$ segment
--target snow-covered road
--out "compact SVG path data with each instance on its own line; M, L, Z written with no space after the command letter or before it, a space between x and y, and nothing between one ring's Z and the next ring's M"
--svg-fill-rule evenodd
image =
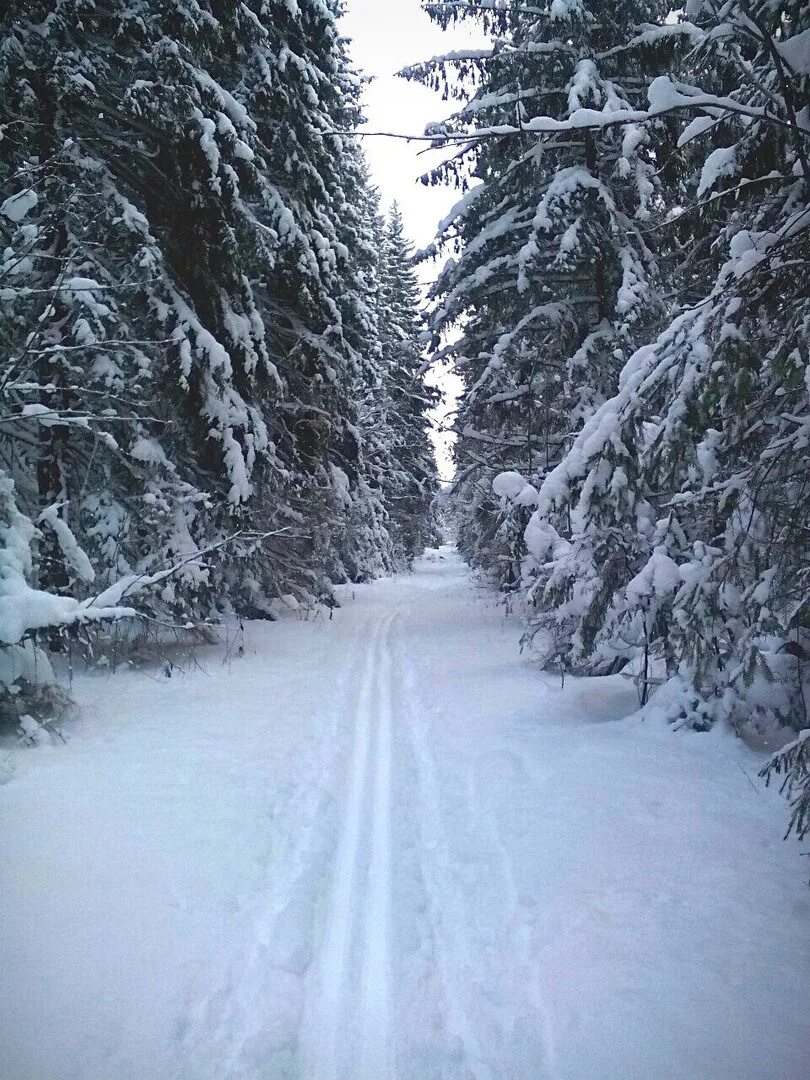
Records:
M787 808L756 779L757 758L725 733L681 734L631 718L635 692L620 678L560 683L535 669L518 654L519 627L469 577L454 552L444 548L421 561L413 574L349 590L335 617L248 627L243 658L211 648L196 667L167 679L139 672L78 679L74 692L83 710L66 745L18 752L15 775L1 788L0 1076L9 1080L712 1080L805 1080L810 1049L810 897L798 845L781 843Z

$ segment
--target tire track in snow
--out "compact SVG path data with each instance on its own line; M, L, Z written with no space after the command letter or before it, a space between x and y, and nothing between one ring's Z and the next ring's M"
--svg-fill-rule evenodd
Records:
M380 617L369 644L355 711L355 740L343 822L334 868L322 948L317 959L307 1016L302 1031L303 1076L308 1080L339 1080L346 1065L353 1080L385 1080L390 1074L389 1015L390 825L390 782L391 778L390 723L390 650L387 643L394 612L389 612ZM367 866L368 878L364 883L364 833L370 829L371 857ZM372 741L377 748L372 795L368 796ZM351 1010L359 978L360 982L360 1016L353 1016ZM359 971L356 954L361 954Z

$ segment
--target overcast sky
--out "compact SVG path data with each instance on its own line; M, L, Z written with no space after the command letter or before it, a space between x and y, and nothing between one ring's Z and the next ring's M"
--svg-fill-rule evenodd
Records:
M419 84L396 78L395 73L408 64L467 46L481 46L483 39L464 29L443 31L422 12L420 0L347 0L347 13L340 26L353 41L351 54L357 66L373 80L364 94L369 130L421 135L427 123L441 119L453 110L453 105ZM362 142L385 207L396 201L400 204L407 233L418 249L427 246L434 237L436 225L459 198L459 192L445 186L428 188L417 182L437 155L419 154L426 144L371 136ZM452 372L432 372L433 379L445 395L445 404L437 411L437 425L443 427L461 385ZM441 476L448 479L452 473L449 435L438 430L434 437ZM435 273L435 268L423 266L420 275L424 281Z
M422 12L420 0L347 0L347 13L341 24L342 30L353 39L352 55L358 67L374 79L365 95L368 129L421 135L427 122L441 119L454 107L419 84L396 78L395 73L408 64L481 41L462 29L443 31ZM427 170L434 155L418 155L425 145L386 138L368 138L362 142L385 206L395 200L400 203L409 236L420 249L432 240L436 225L460 196L450 188L429 188L417 183L418 176Z

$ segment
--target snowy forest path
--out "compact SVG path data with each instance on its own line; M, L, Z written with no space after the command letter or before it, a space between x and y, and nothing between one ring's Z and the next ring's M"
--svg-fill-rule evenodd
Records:
M323 942L316 962L304 1026L301 1072L315 1080L332 1080L341 1074L347 1056L358 1079L389 1075L390 1036L388 1017L389 1003L390 837L391 713L388 639L395 612L383 612L370 634L353 717L354 743L343 819L332 876ZM364 839L371 850L364 861ZM353 951L356 955L356 972L351 969Z
M246 626L243 658L213 650L193 668L164 680L142 672L77 677L73 692L82 711L66 745L20 753L16 775L0 789L4 829L0 969L16 973L0 990L0 1075L22 1080L329 1080L677 1080L804 1080L809 1036L804 990L810 975L810 905L797 852L781 842L785 810L777 791L751 790L757 764L743 745L723 733L675 736L667 725L633 719L634 689L622 677L558 682L519 653L520 624L469 573L454 550L429 551L407 575L338 589L342 606L331 615Z

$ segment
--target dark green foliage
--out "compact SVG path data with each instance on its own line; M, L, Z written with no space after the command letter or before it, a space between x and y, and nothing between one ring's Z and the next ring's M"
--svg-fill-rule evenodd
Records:
M143 613L168 621L216 619L226 613L269 614L273 599L290 594L307 603L328 597L332 582L367 579L408 559L427 535L421 528L432 492L425 432L409 421L396 437L375 421L367 402L401 400L404 368L417 380L418 356L387 355L380 332L378 207L356 139L336 134L360 125L359 84L336 26L337 5L312 0L169 1L97 4L82 0L14 0L0 15L0 476L9 557L0 568L0 587L26 582L67 599L92 597L120 580L157 581L138 601ZM428 501L408 504L415 534L406 541L392 536L412 467L421 470L414 482Z

